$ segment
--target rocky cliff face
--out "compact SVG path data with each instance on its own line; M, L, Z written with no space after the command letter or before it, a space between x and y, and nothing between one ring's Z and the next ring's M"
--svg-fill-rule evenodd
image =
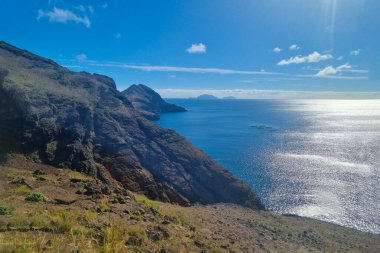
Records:
M122 92L132 104L134 108L138 110L142 115L148 119L153 120L158 120L160 117L160 113L182 112L186 112L186 109L177 105L168 103L163 100L159 94L150 88L142 84L137 85L133 85L128 88Z
M263 208L261 201L248 187L174 131L162 128L147 120L135 109L127 98L117 90L113 80L105 76L83 72L73 72L49 60L12 46L4 42L0 43L0 152L21 152L38 161L58 167L70 168L105 179L104 171L109 171L111 175L128 189L146 194L150 198L181 204L227 202L240 204L259 209Z

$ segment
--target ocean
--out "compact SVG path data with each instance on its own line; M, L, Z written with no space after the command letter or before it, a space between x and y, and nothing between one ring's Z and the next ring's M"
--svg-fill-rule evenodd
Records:
M185 107L189 111L184 113L163 114L157 124L177 131L251 187L263 200L268 209L281 213L294 214L326 221L369 232L380 233L380 100L207 100L185 99L168 99L167 101Z

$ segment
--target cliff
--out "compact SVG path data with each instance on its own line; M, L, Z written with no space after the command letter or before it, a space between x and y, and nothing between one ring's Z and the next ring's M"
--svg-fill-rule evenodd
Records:
M73 169L106 181L108 173L126 188L144 194L150 198L185 205L192 203L210 204L219 202L234 203L260 209L264 208L259 198L242 182L174 131L162 128L144 118L124 95L117 90L114 81L110 78L102 75L71 71L50 60L17 48L4 42L0 43L0 153L23 153L33 160L57 167Z
M177 105L168 103L162 99L160 95L152 89L142 84L137 85L132 85L127 89L121 92L132 104L135 109L139 111L142 115L148 119L153 120L158 120L161 113L184 112L186 111L186 109Z

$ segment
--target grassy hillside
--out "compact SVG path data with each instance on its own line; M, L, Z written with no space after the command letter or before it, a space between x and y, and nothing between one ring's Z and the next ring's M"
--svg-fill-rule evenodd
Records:
M21 156L14 155L0 166L0 252L320 252L380 252L380 236L364 233L324 222L293 216L283 216L264 211L257 211L233 205L216 205L184 207L150 200L145 197L128 192L119 187L117 182L113 182L113 189L89 176L66 169L60 169L30 162Z

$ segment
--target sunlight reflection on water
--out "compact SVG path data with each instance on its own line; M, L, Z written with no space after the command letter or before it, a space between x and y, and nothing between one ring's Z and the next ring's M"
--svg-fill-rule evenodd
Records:
M275 179L276 183L269 195L277 199L271 203L271 209L284 213L290 213L330 221L343 225L357 228L367 231L380 232L379 174L380 166L380 101L370 100L343 101L339 100L310 100L306 101L289 102L286 110L301 112L309 125L299 131L282 133L285 139L289 139L299 145L290 147L277 153L268 160L272 164L271 168L272 172L277 174ZM294 197L302 200L286 205L281 204L281 198L287 198L295 189L289 191L287 182L299 182L298 187L304 188Z
M380 233L380 100L270 100L202 101L182 99L171 101L187 108L189 111L185 113L164 115L158 124L176 130L250 186L264 201L267 207L277 212L295 214L319 219L371 232Z

